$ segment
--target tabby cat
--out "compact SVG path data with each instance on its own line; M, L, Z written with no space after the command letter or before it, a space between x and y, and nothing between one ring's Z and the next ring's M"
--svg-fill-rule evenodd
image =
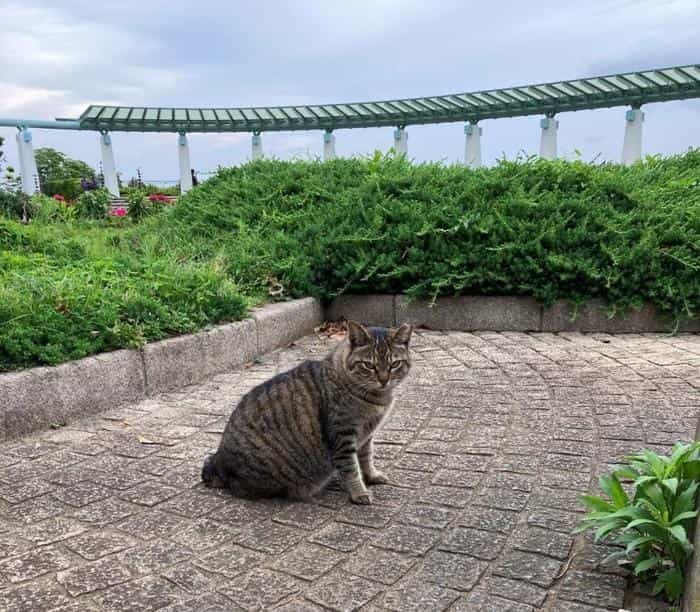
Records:
M371 504L371 496L365 485L389 483L388 478L373 466L372 436L392 407L394 390L410 371L409 342L413 328L407 323L396 329L363 326L349 320L347 337L324 360L306 361L254 388L241 399L229 419L217 451L205 460L201 477L208 487L228 487L234 495L247 498L284 496L309 501L336 473L354 503Z

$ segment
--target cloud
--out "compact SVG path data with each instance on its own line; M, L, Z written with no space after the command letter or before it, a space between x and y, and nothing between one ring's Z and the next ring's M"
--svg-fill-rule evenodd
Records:
M89 103L166 106L227 106L299 104L366 100L449 93L588 76L698 61L700 47L696 24L700 21L700 5L694 0L591 0L585 3L565 3L555 0L467 3L457 0L428 3L417 0L296 1L276 0L254 3L216 1L195 5L159 0L128 0L102 4L89 0L12 0L4 5L0 53L0 116L39 118L79 115ZM561 114L559 140L563 155L580 149L585 158L619 159L622 141L624 108ZM646 152L672 153L700 143L700 100L648 105L644 139ZM114 138L118 166L127 177L141 166L148 176L173 179L177 177L176 137L171 134L116 134ZM483 156L488 163L504 154L512 157L522 150L537 152L539 135L538 117L484 121ZM460 160L464 153L464 135L460 124L409 127L409 154L419 160ZM246 160L250 155L250 134L203 134L190 136L192 164L201 171ZM97 165L99 152L96 134L35 130L35 146L52 146ZM322 154L321 132L263 134L265 152L283 158ZM363 154L392 146L391 128L337 131L337 152L342 155ZM0 128L0 134L8 138L7 153L11 161L15 155L12 130Z

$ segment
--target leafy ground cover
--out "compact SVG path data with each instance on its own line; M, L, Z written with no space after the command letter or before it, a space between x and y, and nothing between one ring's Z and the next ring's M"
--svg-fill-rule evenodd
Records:
M366 159L337 159L331 162L261 160L235 168L225 168L180 199L178 203L136 223L112 223L38 214L28 226L0 216L0 370L61 361L104 350L128 346L244 316L246 305L269 296L331 298L341 293L402 292L425 297L465 294L531 295L548 304L559 298L579 302L599 296L617 309L650 302L677 319L693 316L700 308L700 150L665 159L650 158L629 168L611 164L524 159L477 170L439 164L414 165L403 158L379 155Z

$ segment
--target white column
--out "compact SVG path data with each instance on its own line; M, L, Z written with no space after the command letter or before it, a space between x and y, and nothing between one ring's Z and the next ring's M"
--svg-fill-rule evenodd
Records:
M262 140L261 136L259 132L254 132L252 138L252 159L254 160L259 159L263 157L263 151Z
M16 138L20 168L22 191L28 195L32 195L39 192L39 177L33 150L32 135L28 129L24 128L17 132Z
M481 139L482 129L476 122L472 122L464 126L465 138L465 165L473 168L477 168L481 166Z
M546 159L555 159L557 156L557 134L559 123L553 116L549 115L540 120L541 131L540 150L539 157Z
M408 135L404 127L398 127L394 132L394 148L397 154L407 155L407 143Z
M335 136L329 129L324 133L323 140L323 157L324 161L327 161L336 158L335 147Z
M104 187L114 196L119 198L119 186L117 177L115 159L111 140L111 136L107 131L102 131L100 137L102 168L104 179Z
M180 191L182 195L192 188L192 178L188 140L185 132L180 132L178 136L178 153L180 177Z
M629 165L641 159L642 153L642 124L644 120L644 113L638 108L634 108L626 111L626 123L622 156L622 164Z

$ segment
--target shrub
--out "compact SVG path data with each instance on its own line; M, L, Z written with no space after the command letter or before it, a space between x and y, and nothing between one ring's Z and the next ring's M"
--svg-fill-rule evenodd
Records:
M80 178L63 178L46 181L46 183L42 184L42 192L50 196L58 194L65 198L67 200L76 200L83 192Z
M127 198L128 206L128 215L137 223L150 213L149 206L149 202L144 191L137 189L130 190Z
M31 199L33 214L33 218L36 222L43 223L49 223L66 222L74 218L75 214L75 208L63 200L61 196L48 197L42 194L33 195Z
M700 475L700 441L693 444L676 444L670 457L660 456L648 450L628 458L629 464L600 479L600 486L606 497L585 496L581 499L590 511L576 531L595 530L595 541L608 540L626 547L608 558L622 559L621 563L633 566L634 573L644 580L654 580L653 594L663 592L672 603L683 594L684 567L694 549L689 539L693 523L698 514L696 504ZM633 492L631 499L620 482L629 479Z
M29 196L18 190L4 189L0 186L0 214L10 218L18 219L18 220L31 218L33 212Z
M651 158L630 168L612 164L595 165L561 160L526 159L477 170L438 164L413 165L403 158L378 155L369 159L337 159L327 163L262 160L239 167L222 169L213 177L181 197L171 213L168 244L181 243L182 257L221 255L234 279L250 291L266 290L271 278L283 285L286 295L331 298L343 292L366 293L406 292L417 297L481 294L533 296L548 305L561 298L576 303L601 297L618 310L650 301L661 311L682 319L700 311L700 149L683 155L664 159Z
M77 215L82 218L87 219L103 219L107 216L111 199L109 192L105 189L98 189L84 192L78 198L75 206Z

